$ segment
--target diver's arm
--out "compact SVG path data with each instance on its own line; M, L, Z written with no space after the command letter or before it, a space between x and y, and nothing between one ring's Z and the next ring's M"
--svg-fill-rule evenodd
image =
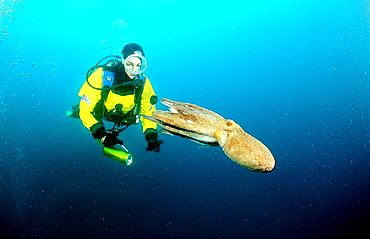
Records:
M150 102L150 98L155 95L154 89L153 88L148 78L146 78L141 100L141 108L140 115L145 114L143 115L151 116L153 111L156 110L156 106L151 104ZM156 130L157 128L157 123L156 123L145 118L141 116L142 128L143 132L145 132L149 129L153 129Z
M99 101L101 97L101 91L93 88L85 81L78 94L81 98L80 103L80 118L84 126L91 131L95 127L101 123L93 116L93 112L94 108ZM89 83L95 87L100 88L102 87L102 80L103 72L101 68L98 68L89 78Z
M143 130L145 136L145 140L148 142L148 146L146 148L147 151L151 151L158 152L160 151L160 146L163 142L162 140L158 140L157 125L157 123L148 120L143 117L141 117L142 124ZM156 107L150 103L150 98L155 95L155 93L150 82L148 78L146 78L146 80L143 91L142 95L141 104L141 110L140 114L142 115L146 115L151 116L153 111L156 110Z
M80 107L80 118L84 126L89 129L95 139L99 139L104 146L108 147L113 146L117 144L123 144L123 142L117 138L118 135L106 131L102 120L96 119L93 114L94 109L96 105L101 99L101 90L95 89L85 82L80 91L79 94L81 96ZM89 83L93 86L97 88L102 88L102 81L103 73L101 68L98 68L89 78Z

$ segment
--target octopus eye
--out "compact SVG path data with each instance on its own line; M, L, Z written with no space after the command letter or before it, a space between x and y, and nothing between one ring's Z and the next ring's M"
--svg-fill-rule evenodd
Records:
M229 120L226 120L225 123L225 125L229 127L232 126L233 126L233 121Z

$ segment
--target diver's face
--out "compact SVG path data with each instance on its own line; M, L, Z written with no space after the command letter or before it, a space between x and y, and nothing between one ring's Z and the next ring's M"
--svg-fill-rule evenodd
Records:
M138 71L141 67L141 62L140 58L136 57L133 57L129 59L125 62L126 66L126 67L129 71L134 72ZM126 69L126 73L130 76L134 76L136 74L129 73Z

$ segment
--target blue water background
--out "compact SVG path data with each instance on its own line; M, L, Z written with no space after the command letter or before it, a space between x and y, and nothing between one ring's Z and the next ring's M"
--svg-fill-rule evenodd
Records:
M0 146L0 224L1 238L331 238L352 237L365 230L369 222L370 95L369 2L364 0L307 0L225 1L131 1L71 0L59 1L1 0L0 78ZM160 153L145 152L146 143L139 126L129 128L120 136L135 158L133 165L127 166L102 155L101 148L79 121L65 116L65 111L78 102L77 93L85 78L86 71L105 55L119 54L123 45L133 41L142 45L149 62L147 73L159 97L198 104L236 121L249 133L265 143L274 154L277 164L274 172L262 174L249 171L228 159L219 147L204 147L178 137L160 135L164 142Z

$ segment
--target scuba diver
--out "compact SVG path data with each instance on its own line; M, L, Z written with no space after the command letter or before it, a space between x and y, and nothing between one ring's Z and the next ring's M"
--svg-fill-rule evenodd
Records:
M162 141L158 139L157 124L139 115L147 115L151 116L152 112L156 109L155 104L158 99L153 89L150 81L143 73L147 67L147 62L142 47L134 43L124 45L122 52L123 58L116 56L111 56L104 58L93 67L89 69L86 75L86 80L82 86L78 94L81 98L80 103L66 114L71 117L80 118L84 126L91 132L93 137L99 141L104 145L103 152L106 155L119 161L120 155L123 151L117 149L112 146L119 145L127 151L122 142L118 137L119 133L132 124L138 124L141 120L143 133L148 144L146 150L149 151L159 152ZM103 120L109 121L114 123L113 129L106 129ZM132 161L129 162L127 156L124 156L124 162L129 165ZM101 62L110 58L105 64L101 64Z

